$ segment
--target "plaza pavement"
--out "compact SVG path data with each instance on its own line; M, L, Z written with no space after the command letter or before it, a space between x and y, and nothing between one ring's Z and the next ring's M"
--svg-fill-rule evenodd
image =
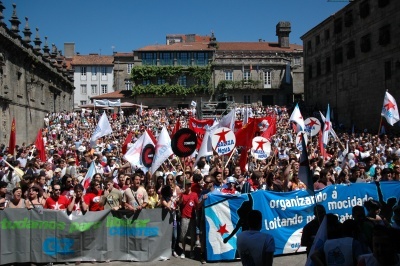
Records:
M139 266L171 266L175 265L179 266L194 265L202 265L198 260L193 260L188 258L184 259L172 257L170 259L165 261L147 262L137 262L117 261L113 261L109 263L94 263L97 264L102 264L105 266L122 266L126 265ZM306 254L304 253L293 255L286 255L275 257L274 260L273 265L280 266L285 266L289 265L294 266L304 266L306 262ZM217 266L224 266L222 265L231 266L242 266L240 260L230 262L209 262L204 265ZM80 266L93 266L93 263L81 263ZM57 265L63 265L62 263ZM72 263L69 265L73 265Z

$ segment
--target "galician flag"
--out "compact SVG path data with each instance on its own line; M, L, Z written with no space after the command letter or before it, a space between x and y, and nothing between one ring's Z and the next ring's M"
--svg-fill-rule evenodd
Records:
M330 126L330 130L329 133L332 134L332 135L336 140L339 139L336 133L332 127L333 126ZM325 119L325 117L320 110L320 115L322 120L325 126L326 117Z
M393 126L394 124L400 120L399 115L398 107L396 102L392 95L390 94L386 91L382 109L381 114L384 118L385 117L388 123Z
M92 178L96 172L95 162L93 161L92 161L84 178L82 182L82 186L83 185L85 190L89 187L90 183L92 180Z
M304 119L303 118L300 111L298 104L297 103L292 113L289 121L293 121L293 122L297 123L297 124L300 128L299 130L299 127L297 131L301 131L305 129Z
M332 125L330 121L330 108L328 103L328 106L325 120L324 124L323 133L323 137L322 139L324 148L326 149L329 139L329 132L331 131ZM324 153L324 157L326 156Z
M105 112L103 112L103 115L102 115L90 140L90 146L93 147L95 146L96 142L96 140L106 135L108 135L112 133L112 129Z
M164 126L158 138L158 140L155 149L155 153L153 161L151 168L151 173L155 173L165 160L167 160L169 156L173 154L172 148L171 145L171 139L165 126Z

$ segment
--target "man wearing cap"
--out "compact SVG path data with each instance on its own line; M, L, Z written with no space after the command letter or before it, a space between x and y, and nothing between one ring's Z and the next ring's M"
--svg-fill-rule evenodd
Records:
M192 182L189 178L185 182L185 191L181 195L179 199L179 203L182 217L181 222L181 240L183 252L180 257L184 260L185 256L186 237L190 235L190 244L191 248L190 257L194 258L193 250L195 242L195 227L196 229L195 211L198 207L198 194L191 192L191 188Z
M233 177L231 175L229 178L228 176L226 183L227 187L225 187L221 189L221 192L225 194L239 194L239 191L238 193L235 187L235 181Z
M77 173L76 161L75 158L71 157L67 160L68 167L67 165L66 171L66 175L67 174L71 175L71 177L76 177Z

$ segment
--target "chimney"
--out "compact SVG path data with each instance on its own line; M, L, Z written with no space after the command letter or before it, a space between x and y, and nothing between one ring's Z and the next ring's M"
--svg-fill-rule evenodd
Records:
M291 31L291 23L286 21L280 21L276 26L276 36L278 36L278 41L279 47L284 48L290 48L289 35Z
M64 43L64 49L65 57L68 58L73 58L73 57L75 54L75 43Z

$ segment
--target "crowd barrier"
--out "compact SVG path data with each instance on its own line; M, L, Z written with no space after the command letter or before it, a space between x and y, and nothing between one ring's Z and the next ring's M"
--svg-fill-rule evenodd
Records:
M35 263L77 261L105 261L109 260L132 261L149 261L162 260L171 256L172 221L169 213L163 209L143 210L138 213L123 211L111 211L89 212L84 215L68 214L64 212L47 210L6 209L0 212L0 264L31 262ZM316 202L325 206L328 213L338 214L341 221L351 218L351 210L353 206L358 205L371 198L379 200L384 204L398 204L400 196L400 182L382 182L379 187L374 183L365 184L333 185L316 192L315 197L302 190L284 193L280 192L259 191L249 194L237 195L210 195L205 202L205 214L207 261L234 260L236 255L236 235L243 229L239 226L249 210L254 209L261 210L263 217L263 230L273 235L275 239L276 249L275 255L303 252L305 247L300 247L302 228L314 218L312 209Z

